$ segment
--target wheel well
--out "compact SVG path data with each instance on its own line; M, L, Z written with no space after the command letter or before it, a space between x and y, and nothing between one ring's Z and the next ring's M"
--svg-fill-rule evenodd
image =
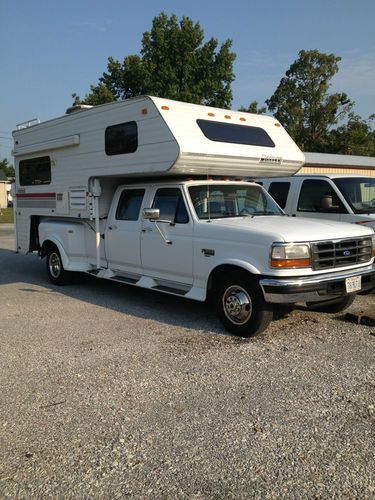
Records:
M208 280L207 292L209 296L213 295L217 289L219 284L222 277L230 273L234 272L239 271L246 275L253 276L250 272L242 267L234 265L226 264L225 265L221 265L215 268L211 273Z
M51 250L54 246L56 249L56 244L49 240L45 240L47 241L44 241L40 251L40 255L42 258L46 256L49 250L50 248Z

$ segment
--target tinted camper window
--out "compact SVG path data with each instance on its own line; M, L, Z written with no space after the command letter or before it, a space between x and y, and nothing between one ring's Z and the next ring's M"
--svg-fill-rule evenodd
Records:
M136 152L138 145L138 136L137 125L135 121L130 122L124 123L107 127L105 131L105 151L107 155L118 155Z
M275 147L274 143L266 131L261 128L249 126L223 123L219 122L198 119L197 123L204 135L210 140L220 142L257 146L268 147Z
M51 183L51 162L50 157L46 156L45 157L41 157L23 160L20 161L19 166L19 173L20 185L24 186L39 185L45 185Z

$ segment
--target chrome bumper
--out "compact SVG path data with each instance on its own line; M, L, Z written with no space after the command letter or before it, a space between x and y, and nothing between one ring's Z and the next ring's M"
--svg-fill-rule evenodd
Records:
M262 278L259 282L264 295L265 301L271 303L286 303L309 302L328 300L347 295L345 281L348 278L362 276L362 285L361 292L375 287L375 263L370 265L353 271L339 272L334 272L310 276L287 278L280 278L268 277Z

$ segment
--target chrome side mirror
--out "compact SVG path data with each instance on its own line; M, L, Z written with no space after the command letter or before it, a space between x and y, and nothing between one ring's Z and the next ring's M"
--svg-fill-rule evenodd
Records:
M156 221L160 219L160 209L152 208L147 208L143 209L143 219L147 220Z

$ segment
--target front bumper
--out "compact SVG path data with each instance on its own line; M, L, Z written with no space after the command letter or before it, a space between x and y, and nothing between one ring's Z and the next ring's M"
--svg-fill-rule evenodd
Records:
M353 271L339 272L334 272L310 276L287 278L281 278L267 277L260 279L260 283L264 296L266 302L273 303L289 303L322 301L342 297L347 295L345 281L348 278L361 276L361 283L362 287L360 291L365 291L375 287L375 263L368 266Z

